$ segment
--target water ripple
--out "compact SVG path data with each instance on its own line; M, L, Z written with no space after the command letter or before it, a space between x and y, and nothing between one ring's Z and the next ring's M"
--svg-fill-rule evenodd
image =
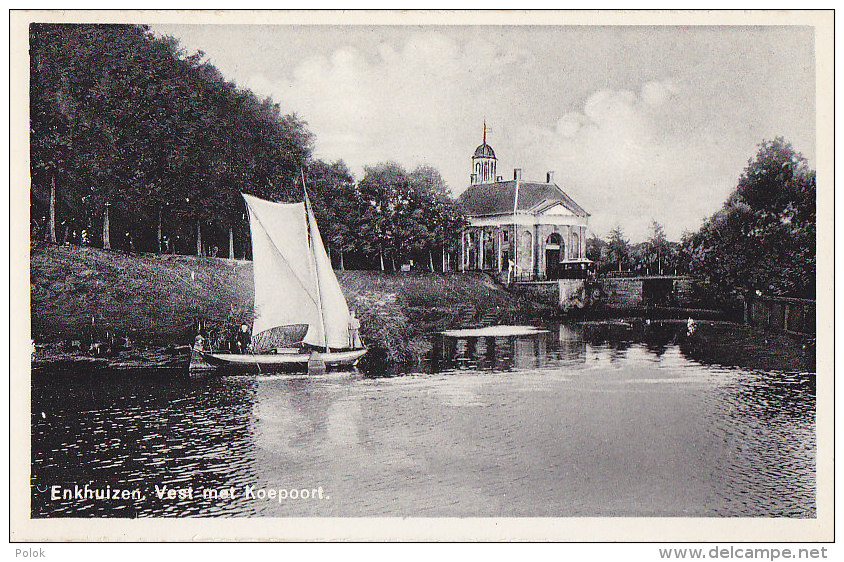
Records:
M32 389L32 517L269 516L758 516L813 517L815 513L815 386L813 374L754 371L709 365L687 358L667 331L655 341L597 338L573 326L563 326L546 336L435 342L431 371L384 378L347 374L314 378L298 375L214 378L192 381L154 375L130 377L99 375L36 379ZM323 499L272 501L240 495L224 500L212 494L224 489L246 488L323 491ZM140 490L143 500L51 499L51 487ZM155 486L193 491L192 497L159 498Z

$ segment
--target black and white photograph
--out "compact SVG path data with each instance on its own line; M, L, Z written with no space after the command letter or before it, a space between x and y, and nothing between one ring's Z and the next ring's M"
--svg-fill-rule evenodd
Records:
M323 540L412 541L823 541L832 539L833 270L832 241L832 12L506 12L493 10L437 12L32 12L12 11L12 278L11 458L11 538L18 541Z

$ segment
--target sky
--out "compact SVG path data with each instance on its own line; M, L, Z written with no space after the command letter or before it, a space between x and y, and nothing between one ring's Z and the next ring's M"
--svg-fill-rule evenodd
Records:
M544 181L546 171L555 171L555 182L590 213L589 231L602 237L618 225L633 243L647 238L652 220L662 223L669 238L677 241L684 230L693 231L723 204L761 141L782 135L815 166L815 71L813 30L809 27L522 26L153 25L153 32L178 38L186 52L202 51L227 79L262 96L270 96L285 113L296 113L315 135L314 156L332 161L342 159L359 180L365 166L393 160L410 169L425 163L438 169L456 197L468 186L473 150L481 143L484 120L488 127L487 141L496 152L498 174L511 180L514 168L521 168L524 180Z

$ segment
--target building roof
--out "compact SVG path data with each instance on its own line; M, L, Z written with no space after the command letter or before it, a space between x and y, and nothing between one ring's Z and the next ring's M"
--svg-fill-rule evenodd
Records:
M457 207L468 216L483 216L513 213L517 182L513 180L499 182L476 184L466 189L457 199ZM564 192L556 184L520 181L518 188L518 203L515 208L519 211L532 212L547 209L551 203L559 201L570 211L577 216L590 216L587 212Z
M474 154L474 158L482 157L483 158L496 158L492 147L484 142L476 148Z

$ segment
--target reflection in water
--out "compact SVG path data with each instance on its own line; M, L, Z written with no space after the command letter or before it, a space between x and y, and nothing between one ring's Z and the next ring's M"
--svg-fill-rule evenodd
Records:
M190 380L154 375L39 376L32 383L32 516L121 517L213 515L308 516L815 516L815 375L744 370L702 364L685 356L681 346L683 324L605 322L554 326L546 333L518 337L434 338L430 372L381 379L357 374L251 376ZM51 487L83 485L143 490L143 500L51 499ZM247 488L306 491L309 498L280 501L240 494L226 499L203 495L203 490ZM155 485L194 490L193 497L158 498Z

